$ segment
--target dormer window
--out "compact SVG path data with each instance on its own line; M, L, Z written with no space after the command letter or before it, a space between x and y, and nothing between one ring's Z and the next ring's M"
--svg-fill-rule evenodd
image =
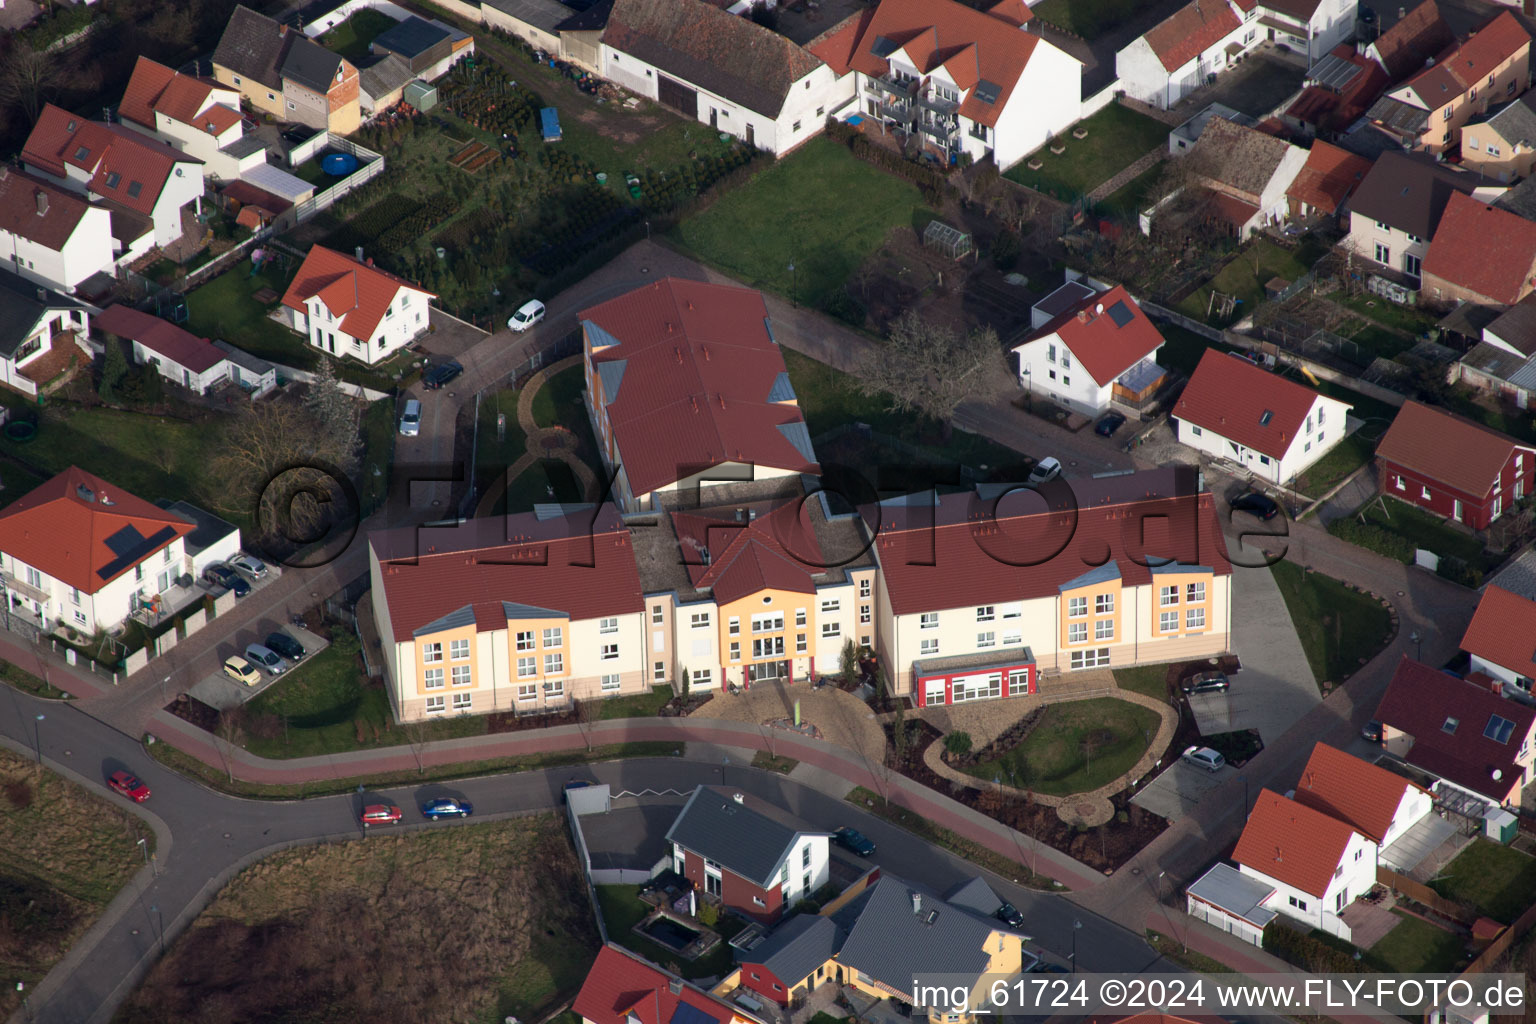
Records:
M1452 717L1447 717L1442 727L1442 731L1447 734L1454 735L1459 725L1459 719Z
M80 146L75 153L75 159L78 161L85 161L89 155L89 151L88 147Z

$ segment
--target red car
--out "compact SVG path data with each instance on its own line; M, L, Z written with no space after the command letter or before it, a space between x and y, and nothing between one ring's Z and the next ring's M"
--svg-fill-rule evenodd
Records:
M126 771L117 771L112 774L108 781L110 787L119 794L138 803L143 803L150 797L151 793L150 789L138 779Z
M401 822L402 812L398 806L383 804L374 804L365 807L360 816L360 823L365 828L375 825L395 824Z

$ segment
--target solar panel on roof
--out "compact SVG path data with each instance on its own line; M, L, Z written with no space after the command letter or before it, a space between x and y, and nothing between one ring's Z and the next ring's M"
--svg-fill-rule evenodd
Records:
M1131 323L1135 317L1123 301L1117 301L1106 311L1117 327L1122 328Z
M719 1024L719 1019L714 1017L697 1007L685 1002L679 1002L671 1017L669 1024Z
M876 37L871 47L871 52L876 56L882 58L886 57L897 49L898 45L893 41L883 35Z
M105 543L114 554L120 557L125 557L142 546L145 540L142 534L132 525L126 525L113 534L106 538Z
M1343 58L1330 54L1319 61L1313 70L1310 77L1323 87L1339 92L1358 74L1364 69Z
M1484 730L1484 736L1497 742L1502 743L1508 742L1514 728L1514 722L1495 714L1490 716L1490 720Z
M980 79L975 87L974 94L980 101L990 104L994 104L1000 95L1001 86L988 80Z

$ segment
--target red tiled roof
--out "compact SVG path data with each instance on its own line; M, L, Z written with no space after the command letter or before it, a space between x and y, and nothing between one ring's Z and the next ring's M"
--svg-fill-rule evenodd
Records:
M1208 0L1195 0L1143 34L1143 38L1169 72L1174 71L1193 60L1202 52L1218 43L1225 36L1240 27L1241 23L1227 3Z
M1516 759L1521 745L1530 735L1536 716L1536 709L1498 695L1483 686L1454 677L1404 656L1400 661L1375 716L1386 726L1410 735L1413 741L1406 760L1463 788L1504 801L1513 789L1518 790L1523 770ZM1503 743L1483 735L1494 715L1514 723L1509 739Z
M689 576L696 588L709 587L716 602L724 604L768 588L801 593L815 593L811 565L824 565L806 502L790 502L744 524L734 519L675 512L672 520L686 560ZM706 562L702 552L709 552Z
M577 317L619 341L590 355L594 370L608 363L623 363L614 393L605 395L607 413L631 492L642 496L704 468L730 462L750 463L797 472L819 472L817 465L790 438L796 436L809 448L803 413L794 402L769 400L785 368L782 354L770 335L763 298L755 290L669 278L639 288L580 312Z
M191 523L73 465L0 511L0 551L82 592L92 594L195 528Z
M1500 433L1451 413L1410 400L1405 402L1379 443L1376 456L1475 498L1486 497L1516 448L1531 452L1536 450Z
M61 250L90 208L79 196L42 179L8 167L0 167L0 229L55 251ZM39 214L39 192L46 198L46 213Z
M995 125L1038 45L1048 45L1037 35L1015 27L1010 3L999 4L990 12L979 11L951 0L881 0L872 17L858 21L858 32L845 66L877 78L890 70L887 58L876 56L871 49L880 36L897 44L925 76L943 67L967 95L959 108L960 115L982 124ZM979 100L972 86L984 79L1000 87L995 103ZM835 68L840 64L841 35L837 37L839 45L823 46L832 57L812 50Z
M1259 214L1258 206L1223 192L1208 190L1210 207L1216 217L1232 227L1235 233L1239 232Z
M1451 196L1431 241L1422 266L1423 272L1468 289L1492 303L1512 305L1530 291L1530 282L1536 278L1536 223L1510 212L1487 205L1461 192Z
M1386 72L1395 80L1411 74L1424 66L1424 62L1454 44L1455 36L1448 24L1443 19L1434 0L1424 0L1404 18L1380 36L1373 45Z
M1374 61L1355 51L1353 44L1340 44L1330 54L1357 66L1360 70L1338 90L1318 85L1309 85L1286 112L1286 116L1300 122L1320 127L1344 127L1358 119L1391 83L1387 73Z
M192 372L201 373L215 366L226 358L225 354L210 343L156 316L115 303L92 318L92 325L119 337L136 341Z
M625 1024L632 1012L640 1024L670 1024L682 1004L692 1007L708 1017L710 1024L729 1024L734 1019L745 1019L740 1012L687 983L683 983L676 994L670 989L674 977L609 943L601 949L571 1007L579 1016L596 1024Z
M146 57L139 56L119 108L119 116L152 129L156 128L155 113L161 114L215 136L220 135L241 121L237 109L221 103L209 104L210 95L218 89L234 94L234 90L215 82L179 73Z
M1283 458L1296 438L1302 434L1305 421L1320 393L1270 372L1232 354L1207 349L1173 411L1174 417L1273 458Z
M1308 158L1287 192L1287 196L1317 209L1335 214L1373 166L1369 160L1321 140L1316 140L1309 151Z
M369 341L401 288L411 289L435 297L420 286L376 267L315 244L310 250L282 299L282 304L300 312L308 313L306 301L317 296L333 315L342 317L341 329L354 338Z
M850 72L854 48L868 24L875 17L876 7L865 7L838 23L807 43L805 48L829 66L839 78Z
M987 10L986 13L1011 25L1021 28L1034 18L1033 12L1023 0L1000 0Z
M88 121L51 104L46 105L23 148L23 161L63 177L67 165L93 173L87 188L92 194L116 201L135 212L151 215L165 184L179 163L200 164L198 160L123 126Z
M154 104L165 88L176 76L176 72L141 54L138 59L119 105L119 117L133 121L151 129L155 129Z
M638 612L645 606L629 533L613 507L605 505L595 514L587 512L541 520L536 512L473 520L445 528L408 528L373 532L368 539L380 563L380 576L395 641L408 641L418 629L467 606L473 610L477 632L505 628L504 601L564 612L574 620Z
M1292 887L1319 898L1324 895L1356 830L1343 822L1265 788L1260 792L1232 856L1235 862Z
M1463 650L1486 661L1529 678L1536 678L1536 602L1490 584L1485 590L1461 643Z
M1072 480L1077 512L1050 511L1038 493L1021 489L994 503L971 492L941 495L939 505L883 503L865 519L880 524L874 547L886 582L893 612L898 615L1057 595L1060 587L1113 560L1125 586L1141 586L1154 578L1150 566L1164 558L1229 576L1231 569L1210 493L1171 492L1161 487L1148 499L1146 480L1163 477L1163 470L1106 480Z
M1428 109L1434 110L1487 79L1499 65L1530 45L1531 37L1511 12L1504 11L1435 64L1409 80L1404 87L1413 91Z
M1117 285L1107 292L1089 296L1048 323L1027 340L1033 341L1055 334L1100 386L1109 384L1164 343L1163 337L1123 286ZM1131 318L1122 326L1113 318L1118 304Z
M1388 831L1406 792L1410 790L1425 791L1405 778L1325 744L1317 743L1294 792L1296 801L1349 825L1379 845Z

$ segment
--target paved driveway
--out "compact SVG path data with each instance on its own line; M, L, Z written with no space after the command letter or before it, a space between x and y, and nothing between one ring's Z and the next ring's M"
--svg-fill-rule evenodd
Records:
M1229 765L1214 773L1179 760L1174 763L1133 798L1133 803L1166 819L1171 823L1185 816L1197 805L1205 794L1226 782L1236 773Z
M1222 723L1221 731L1256 729L1267 744L1275 741L1319 703L1322 697L1271 569L1234 567L1233 632L1232 648L1240 653L1243 670L1234 678L1223 722L1213 711L1212 724ZM1258 561L1258 551L1243 544L1250 561ZM1239 550L1238 538L1228 535L1229 551Z

